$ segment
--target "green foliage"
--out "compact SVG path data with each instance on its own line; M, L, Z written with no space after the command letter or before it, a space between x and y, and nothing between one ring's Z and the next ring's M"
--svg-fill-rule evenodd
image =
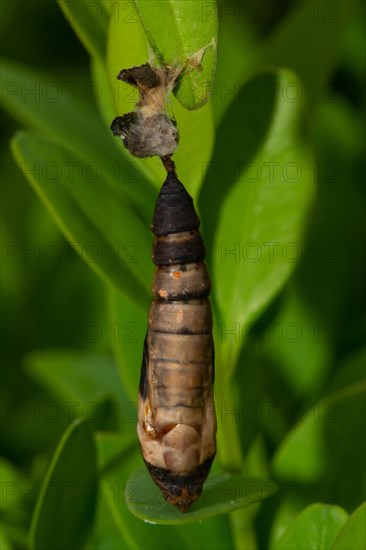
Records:
M81 3L73 3L66 0L57 0L64 14L70 25L74 28L76 33L80 40L91 56L98 58L103 62L105 55L105 51L109 21L109 14L103 2L99 2L92 6L87 7L90 11L85 18L85 6ZM95 13L90 13L94 9Z
M6 199L3 220L3 419L0 441L3 457L0 462L2 488L0 548L112 548L295 549L308 548L360 549L365 547L364 463L365 405L364 239L365 195L362 187L364 50L363 5L350 2L288 2L269 11L261 1L253 14L252 4L237 0L195 1L71 2L60 0L36 17L39 5L33 0L29 17L5 15L1 105L4 111L6 141L2 146L3 192ZM158 159L133 159L108 128L113 117L133 110L137 92L115 79L119 70L149 61L184 67L169 108L178 122L181 139L175 158L178 175L194 198L200 213L212 282L216 360L215 396L218 420L218 455L202 497L184 516L167 504L141 464L135 431L137 386L149 305L152 269L150 225L156 197L165 173ZM60 498L52 498L51 489L62 491Z
M39 163L45 158L50 158L59 166L73 166L76 170L73 176L62 174L58 184L51 183L44 170L29 177L31 183L71 243L78 243L76 251L86 250L90 241L97 249L102 251L97 260L88 263L107 281L120 288L129 297L133 294L143 306L148 301L147 284L140 265L133 261L129 261L128 249L125 257L118 244L121 237L131 244L136 239L144 248L140 251L142 258L148 257L148 241L146 237L146 230L136 214L131 209L128 202L123 203L111 184L94 175L90 176L89 185L73 185L74 179L79 183L83 178L83 172L79 158L68 151L36 136L21 132L13 140L14 155L20 165L27 171L31 172L31 167ZM100 209L102 202L104 207Z
M226 116L226 125L219 128L217 143L214 152L215 164L235 166L236 173L224 189L220 185L220 173L208 171L203 189L202 210L209 220L213 209L220 217L214 235L215 240L235 252L223 258L223 254L215 253L212 264L212 274L217 283L216 296L219 321L228 326L233 318L243 327L258 316L284 284L292 271L299 253L297 245L301 240L308 211L314 192L314 179L310 168L313 162L309 139L304 127L305 101L290 102L285 95L290 86L302 87L295 75L288 71L278 71L277 73L261 74L250 81L242 90L244 95L250 95L250 90L267 90L254 108L239 99L232 104ZM223 347L223 356L221 360L227 364L226 374L230 377L240 351L240 345ZM234 145L229 137L229 128L238 137ZM245 247L235 251L236 243L247 243ZM262 250L267 245L268 252L264 261ZM208 202L208 197L213 191L216 196ZM277 166L286 167L276 175ZM247 128L242 128L243 120Z
M310 483L322 482L334 485L333 494L337 501L349 509L353 509L363 499L363 488L365 480L365 474L363 470L363 457L358 448L351 443L363 432L365 424L365 382L346 388L335 394L329 395L320 402L314 405L304 418L289 432L279 447L273 461L273 467L277 477L289 480L294 480ZM353 464L354 468L350 471L341 485L333 483L342 475L344 463ZM335 452L339 457L340 461L334 461Z
M251 505L273 495L276 490L276 485L268 481L248 478L241 476L230 475L226 473L211 473L206 483L200 500L192 506L190 510L183 515L176 509L166 503L161 493L151 479L145 468L137 471L130 477L126 485L125 496L128 507L135 516L148 522L167 525L191 523L204 520L217 515L226 514L244 506ZM230 495L231 499L222 499L223 494Z
M330 548L335 537L347 520L348 514L341 508L334 506L318 504L314 504L306 508L290 525L283 537L273 546L273 550L286 550L289 548L296 548L300 550L306 550L314 548L321 550Z
M347 548L352 548L355 550L361 550L365 548L366 542L365 521L366 507L366 503L363 503L350 517L339 532L331 547L332 550L339 550Z
M30 549L45 549L51 548L64 549L70 540L74 541L75 547L80 547L84 541L91 526L90 519L94 514L97 492L97 471L95 441L90 427L86 421L81 422L76 420L68 429L61 440L48 469L42 486L40 496L35 508L30 531ZM55 533L56 525L58 529L56 538Z
M166 0L163 10L160 0L135 0L136 7L150 45L158 62L165 65L176 66L181 66L185 69L175 94L184 107L188 109L197 109L207 101L209 89L205 83L213 81L216 62L217 34L217 14L215 1L209 4L200 0L191 0L183 2L175 0Z

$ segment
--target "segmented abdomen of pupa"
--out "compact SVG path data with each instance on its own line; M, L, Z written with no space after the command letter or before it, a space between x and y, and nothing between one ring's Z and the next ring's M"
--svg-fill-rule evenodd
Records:
M169 172L158 197L151 231L155 234L152 257L155 267L152 290L153 300L150 311L140 380L138 414L138 432L143 458L154 481L161 489L165 499L183 512L187 511L192 503L199 498L216 452L216 420L213 398L214 358L214 347L212 335L212 315L209 297L211 285L204 258L205 249L199 230L200 221L195 210L192 199L173 171Z

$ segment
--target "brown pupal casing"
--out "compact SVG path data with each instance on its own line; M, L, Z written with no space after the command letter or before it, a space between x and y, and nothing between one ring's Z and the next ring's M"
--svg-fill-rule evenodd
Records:
M166 104L167 98L173 87L180 70L168 67L154 68L147 63L141 66L121 70L117 77L120 80L136 87L139 92L139 99L136 105L136 110L114 119L111 126L113 134L121 137L124 145L134 156L144 158L154 156L162 157L173 154L179 142L179 134L175 122L166 113Z
M199 498L216 452L216 418L213 397L214 365L214 347L212 333L212 315L209 297L211 285L204 259L205 249L199 230L200 221L195 210L192 199L172 169L168 173L157 200L151 231L155 234L152 257L156 267L153 280L153 300L150 311L140 379L137 429L144 461L154 481L160 488L166 500L183 512L187 512L191 504Z

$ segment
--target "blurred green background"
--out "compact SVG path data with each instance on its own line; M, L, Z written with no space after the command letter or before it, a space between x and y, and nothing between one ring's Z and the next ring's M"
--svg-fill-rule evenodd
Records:
M105 492L97 494L97 510L82 510L80 540L76 536L78 529L71 526L68 535L76 537L68 546L76 549L86 544L91 548L169 548L174 539L180 548L273 548L299 512L314 501L338 505L350 515L365 499L364 461L365 457L365 163L365 5L360 0L283 2L221 0L218 5L219 41L215 87L210 101L213 117L212 135L207 134L207 159L213 146L216 160L225 147L220 140L220 129L230 135L230 103L253 74L265 67L289 67L299 77L308 101L306 120L312 136L316 192L298 262L290 279L283 282L255 317L239 354L232 403L238 404L237 431L249 474L276 480L281 485L278 494L240 517L240 512L186 527L153 527L115 509ZM93 270L98 252L93 246L82 248L83 258L72 247L32 189L10 151L9 143L17 130L30 126L40 137L45 132L17 107L10 107L5 97L12 92L11 70L22 84L22 66L45 74L48 82L75 87L75 102L72 107L88 117L91 112L104 134L88 136L118 151L95 101L86 95L91 78L90 57L68 23L58 5L46 1L2 2L2 54L7 72L2 82L1 184L2 188L2 273L1 420L2 548L28 548L29 528L47 466L63 434L75 418L81 418L97 432L99 470L105 467L109 489L117 478L108 481L108 471L120 468L118 491L124 491L124 481L140 461L134 435L136 411L133 399L144 335L146 314L115 293ZM188 188L198 201L206 240L212 242L219 207L206 178L199 195L200 177ZM141 261L141 250L149 249L151 241L137 247L125 240L121 254L133 263L149 289L152 269L148 257ZM154 209L153 197L163 180L159 166L151 164L153 185L146 200L146 221ZM26 104L30 96L40 110L52 107L49 97L36 87L19 98ZM33 546L50 549L48 536L33 518ZM53 530L57 528L41 507L38 512ZM242 138L236 125L231 136L234 143ZM118 2L127 14L133 2ZM134 194L144 193L144 184L136 183ZM85 448L91 445L86 429L79 437L85 437ZM66 539L60 538L52 547L61 549ZM257 108L249 124L256 125ZM217 186L216 197L227 192ZM180 151L184 160L184 139Z

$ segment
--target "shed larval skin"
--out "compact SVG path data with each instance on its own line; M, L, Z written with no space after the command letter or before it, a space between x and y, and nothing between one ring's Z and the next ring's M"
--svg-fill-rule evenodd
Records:
M191 504L199 498L216 452L216 419L213 398L214 358L214 347L212 335L212 317L210 301L210 280L204 260L205 249L199 230L200 221L195 210L192 199L176 176L175 171L170 170L162 187L156 205L152 228L155 235L152 258L156 266L153 281L153 300L150 311L140 379L137 429L144 461L154 481L160 488L166 500L183 512L187 512Z

